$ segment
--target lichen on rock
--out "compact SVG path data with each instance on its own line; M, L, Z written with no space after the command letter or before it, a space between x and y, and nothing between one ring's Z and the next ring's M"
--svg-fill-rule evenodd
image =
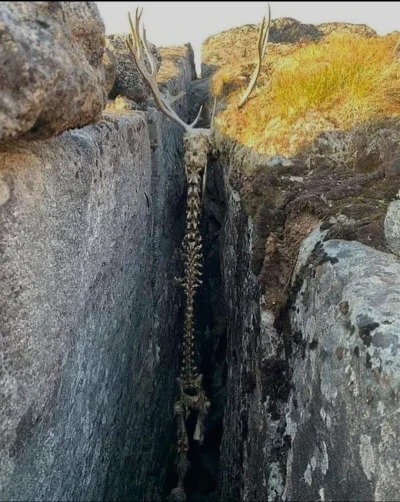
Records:
M20 137L30 138L49 137L75 127L79 127L98 121L107 101L104 67L102 61L104 50L104 26L94 2L2 2L0 13L0 142Z

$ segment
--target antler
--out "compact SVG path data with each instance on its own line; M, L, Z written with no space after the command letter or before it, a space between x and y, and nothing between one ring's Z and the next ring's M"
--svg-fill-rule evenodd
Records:
M266 53L270 27L271 21L271 10L269 2L268 5L268 23L264 15L260 28L257 48L258 52L258 59L257 64L249 84L240 101L237 108L241 108L245 104L249 97L254 87L260 73L261 69L262 59Z
M191 132L198 121L202 111L201 107L195 120L190 124L185 123L172 108L171 104L182 96L182 93L175 97L170 95L162 96L157 83L157 66L153 55L151 52L146 36L146 31L143 26L143 34L140 36L140 22L143 10L137 8L135 14L135 21L134 24L129 13L128 16L131 29L131 33L126 38L125 42L133 57L138 69L150 88L157 105L164 114L184 128L186 132ZM142 47L143 45L150 67L150 72L146 66Z

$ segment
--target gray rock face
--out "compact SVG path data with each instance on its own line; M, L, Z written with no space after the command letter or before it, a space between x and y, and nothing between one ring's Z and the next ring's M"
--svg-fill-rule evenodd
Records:
M227 341L226 363L227 367L226 393L218 488L218 500L280 500L284 489L284 473L281 458L284 447L279 441L284 424L284 415L282 411L288 393L282 376L285 372L285 354L283 342L273 325L274 317L269 311L262 311L260 319L260 294L256 277L251 271L251 254L253 231L252 225L245 213L238 194L228 183L229 162L222 159L225 169L225 186L226 218L223 226L221 240L221 266L224 301L226 305Z
M400 256L400 200L395 200L389 204L384 223L385 238L387 244L393 253Z
M292 18L279 18L271 21L271 33L269 39L271 42L278 43L296 43L302 41L309 41L321 39L321 34L316 26L309 24L304 24Z
M12 138L23 136L28 138L49 137L75 127L79 127L96 121L107 104L104 69L102 62L104 47L104 27L95 2L0 2L0 142Z
M151 108L146 114L133 112L110 114L99 123L46 140L36 141L18 141L4 145L0 152L0 231L1 259L0 327L2 339L0 384L1 392L0 421L1 454L0 463L0 500L161 500L167 466L175 445L173 408L178 370L178 344L181 334L179 319L180 293L173 280L181 272L176 250L180 248L184 225L184 172L182 164L182 130ZM181 107L181 115L186 118L188 110ZM181 85L186 84L181 72Z
M288 500L397 500L400 490L398 437L399 433L398 421L400 376L399 332L400 264L395 256L378 251L358 243L334 240L309 246L307 239L299 256L298 292L292 314L292 328L297 342L293 349L292 364L292 390L289 401L286 432L291 444L287 464L287 480L284 497Z
M256 279L250 275L248 265L251 234L251 228L242 208L239 195L227 184L225 187L226 215L221 238L221 257L222 279L227 320L227 354L228 370L226 386L226 400L223 425L224 431L221 446L221 473L219 481L219 500L243 500L243 490L241 484L246 469L245 462L251 410L251 393L256 384L254 376L255 355L254 344L256 337L254 330L259 331ZM242 387L247 387L250 392L246 392ZM242 380L249 380L245 384Z
M150 91L142 76L136 67L133 57L125 44L125 36L121 35L111 35L107 37L108 43L108 50L113 54L115 61L115 79L114 84L110 93L110 98L113 99L119 95L121 95L131 100L138 102L144 101L150 95ZM161 58L159 53L153 44L149 44L157 63L158 69L161 65Z
M228 177L240 159L235 152L223 150L221 161L225 166L227 212L221 252L224 298L227 308L227 385L218 492L219 500L397 500L400 488L397 420L400 359L397 353L400 319L397 306L400 290L400 263L397 257L354 242L332 240L322 244L327 232L317 229L303 242L300 258L295 268L292 289L288 283L289 303L275 317L267 308L267 298L261 297L259 306L255 279L250 272L251 250L254 244L251 226L241 207L239 195L229 187ZM267 282L266 295L271 290Z
M199 112L201 106L203 106L203 110L198 125L200 127L209 127L210 121L212 115L213 107L212 100L210 99L211 95L210 86L211 88L211 77L195 80L191 84L189 94L189 98L191 105L189 113L189 121L193 122L196 118Z
M106 47L103 58L103 62L105 70L105 84L107 95L109 95L114 85L116 76L116 59L114 53L107 47Z
M185 113L185 110L189 110L188 115L187 122L190 122L191 112L192 107L189 103L189 92L192 82L196 77L193 50L190 44L166 47L160 47L159 49L162 60L162 64L158 72L157 77L158 84L161 92L177 96L183 90L185 93L180 99L174 102L176 110L178 114ZM155 105L153 97L148 100L152 101Z
M176 322L179 303L173 281L175 264L172 252L180 244L179 205L183 182L173 147L163 149L162 122L153 115L152 143L159 142L157 157L151 158L147 125L142 115L110 116L102 123L43 142L20 143L10 151L3 151L0 158L2 185L9 187L10 194L0 211L2 258L1 328L3 339L2 407L0 426L2 441L0 481L2 499L111 500L141 497L147 489L152 500L159 497L165 459L172 444L172 413L175 389L174 370L178 360L174 350L179 332ZM179 134L172 132L167 141L176 148Z

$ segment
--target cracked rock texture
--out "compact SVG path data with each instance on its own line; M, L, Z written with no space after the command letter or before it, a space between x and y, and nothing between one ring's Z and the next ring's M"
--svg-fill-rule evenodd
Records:
M111 35L107 37L107 49L114 60L115 70L115 76L113 85L109 93L112 99L120 95L137 102L143 102L150 94L150 90L148 86L144 81L139 71L136 67L133 57L130 52L125 43L125 35ZM156 61L158 70L161 65L161 58L159 52L153 44L149 44ZM144 56L146 60L147 62L147 56Z
M322 244L317 236L318 228L304 243L300 252L296 282L298 291L291 315L292 327L295 337L291 364L293 371L291 392L287 417L286 435L290 437L291 446L287 462L287 477L284 498L290 500L398 500L400 489L398 440L399 436L400 370L399 333L400 263L395 256L373 249L355 241L330 240Z
M233 187L241 188L235 170L243 161L240 148L225 148L226 138L220 135L217 139L221 154L220 163L224 173L226 216L222 232L222 281L227 314L226 397L218 492L219 500L291 500L397 500L400 487L397 420L399 384L398 336L400 324L398 305L400 295L399 262L396 256L353 241L329 240L330 228L318 229L299 241L300 257L294 269L295 280L287 282L287 302L273 313L267 304L274 287L271 274L266 276L265 292L259 300L256 277L251 273L252 250L254 246L255 230L243 209L240 197ZM392 220L396 223L396 213L392 212ZM298 253L293 244L289 251Z
M396 255L400 256L400 200L394 200L389 204L384 222L384 229L386 242L391 251Z
M105 71L105 86L108 97L114 85L116 77L116 58L114 53L106 45L106 48L103 57L103 63Z
M162 500L167 465L174 448L173 408L178 368L178 353L180 296L172 278L180 272L175 250L180 247L184 225L184 172L182 164L182 130L151 108L146 113L128 112L106 115L100 123L44 140L19 140L2 146L0 152L0 268L2 289L0 295L0 397L0 500ZM171 86L186 87L184 66L190 63L180 61ZM187 115L185 101L179 106L183 118Z
M398 258L385 251L398 251L398 204L393 201L397 188L393 180L397 173L396 141L388 149L385 142L378 143L380 155L371 163L366 155L351 174L329 164L334 136L326 141L327 148L312 169L300 158L268 157L244 146L217 130L215 135L224 177L226 216L220 233L222 285L227 324L226 388L217 500L267 501L397 500L400 486L398 445L399 373L398 347L400 282ZM208 81L214 72L223 67L227 70L220 88L212 91L220 95L218 109L225 107L224 99L236 84L226 80L230 69L250 77L249 58L256 43L257 26L243 26L212 36L203 43L202 73L206 78L192 84L191 95L193 103L210 94ZM373 37L377 34L366 26L327 22L319 26L305 25L286 17L272 22L270 51L284 54L290 43L321 39L333 32ZM369 146L376 133L359 129L357 139ZM322 223L324 228L308 235ZM296 280L290 281L294 270Z
M104 34L104 26L95 2L46 2L0 2L0 142L22 136L29 138L39 138L51 137L71 128L84 126L98 120L107 103L105 73L102 61L105 41Z
M282 375L286 375L285 353L283 341L274 327L274 317L269 310L260 311L260 292L256 277L251 270L251 252L254 227L245 212L239 195L229 181L230 162L234 159L222 157L219 168L224 171L223 184L225 194L226 214L221 233L221 262L222 284L226 314L227 341L226 358L226 395L218 486L218 500L280 500L284 486L284 465L281 460L287 447L281 442L285 424L282 407L286 402L288 390Z

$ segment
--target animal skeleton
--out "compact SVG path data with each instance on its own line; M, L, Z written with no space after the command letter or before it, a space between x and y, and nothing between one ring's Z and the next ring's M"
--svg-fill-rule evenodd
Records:
M183 484L186 473L189 467L187 456L189 448L189 441L186 425L186 421L191 412L197 416L193 440L199 444L203 442L206 416L211 405L203 389L202 376L198 371L194 359L194 301L196 291L201 284L201 271L202 245L199 227L202 199L204 195L208 157L213 148L212 129L195 128L202 111L201 107L195 120L190 124L186 124L173 109L171 104L182 96L162 95L157 84L157 69L155 60L148 43L145 28L140 35L140 22L143 10L136 9L134 23L128 13L131 32L126 39L126 44L132 55L139 71L149 86L158 107L169 118L185 129L184 142L185 153L184 158L187 186L186 228L183 244L184 264L184 277L176 281L185 291L185 300L183 354L181 373L178 379L180 394L174 406L174 411L178 418L177 463L178 485L171 493L170 500L186 500ZM249 85L240 102L239 107L243 106L252 92L260 71L262 58L266 51L270 21L270 11L268 25L264 17L260 30L258 45L258 62ZM148 61L146 67L145 55Z

